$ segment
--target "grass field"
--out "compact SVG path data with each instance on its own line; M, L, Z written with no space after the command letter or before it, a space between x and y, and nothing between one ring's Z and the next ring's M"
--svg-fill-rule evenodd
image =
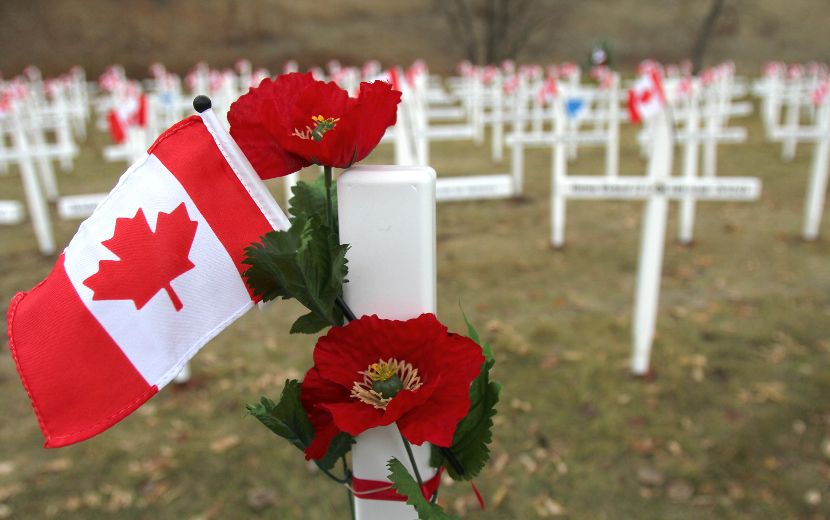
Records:
M761 176L765 192L758 203L700 203L694 247L675 246L676 208L672 207L656 343L653 354L654 379L638 380L628 374L631 310L642 204L618 202L574 202L568 208L567 249L553 252L547 245L550 180L549 151L528 151L525 199L445 204L438 205L439 316L455 330L464 330L458 302L493 344L498 361L494 376L504 385L490 467L476 481L489 504L480 513L467 485L444 485L440 499L450 510L479 519L519 519L563 516L578 519L830 518L830 242L803 243L798 237L811 148L802 146L792 164L781 162L778 147L763 142L760 120L755 117L739 122L749 126L749 143L720 148L720 174ZM0 355L0 518L226 519L231 518L329 519L348 517L344 491L310 469L298 452L244 415L244 405L264 394L276 398L286 377L300 377L310 364L312 337L287 335L288 327L302 310L292 303L278 303L245 316L208 345L193 363L194 379L186 388L168 388L112 430L80 445L45 451L35 418L8 354ZM0 228L0 298L5 306L16 290L27 290L49 272L55 259L39 256L28 224ZM59 177L63 193L108 191L124 168L99 159L105 135L92 133L72 174ZM463 143L435 145L432 154L439 176L507 170L489 162L487 149ZM622 172L643 173L630 127L624 130ZM570 170L576 173L601 172L603 152L584 148ZM2 198L22 198L17 174L0 178ZM67 243L78 222L55 222L59 245ZM391 162L391 149L380 146L371 162ZM824 218L825 237L830 236L830 219Z

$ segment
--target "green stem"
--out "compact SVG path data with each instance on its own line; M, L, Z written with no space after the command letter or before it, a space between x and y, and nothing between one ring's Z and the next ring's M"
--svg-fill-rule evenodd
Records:
M352 520L356 520L356 515L354 503L353 494L351 488L347 487L346 489L347 493L347 498L349 505L351 517ZM347 465L345 454L341 456L343 470L345 477L348 481L351 481L351 472Z
M333 221L333 207L331 195L332 177L332 166L324 166L324 172L326 195L326 220L328 225L331 230L334 230Z
M411 446L409 442L401 432L399 432L405 449L409 458L409 460L414 472L414 475L419 486L419 489L423 489L424 485L422 478L419 471L418 466L415 460L413 452Z
M349 475L346 473L343 479L337 477L329 471L320 466L317 462L318 469L325 475L332 480L340 484L345 484L349 482Z

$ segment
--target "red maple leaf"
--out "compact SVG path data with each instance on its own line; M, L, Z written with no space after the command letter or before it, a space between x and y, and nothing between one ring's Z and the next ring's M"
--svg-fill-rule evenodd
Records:
M139 310L162 289L166 290L176 311L182 310L183 304L170 285L174 279L196 266L188 258L198 223L191 220L183 203L170 213L158 212L155 233L151 230L142 209L138 210L133 218L117 218L112 238L106 240L101 243L118 256L120 260L100 260L98 271L82 283L94 291L93 300L132 300Z

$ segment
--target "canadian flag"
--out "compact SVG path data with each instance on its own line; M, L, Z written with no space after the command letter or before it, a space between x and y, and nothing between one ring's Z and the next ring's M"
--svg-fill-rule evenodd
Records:
M628 93L628 106L631 122L638 124L658 113L662 110L666 102L659 71L656 67L649 67L647 71L638 79Z
M255 300L242 279L244 248L271 229L287 229L289 223L235 142L229 136L210 109L171 126L150 148L147 155L128 169L105 200L81 226L46 279L28 293L17 293L7 314L10 349L22 381L31 400L48 448L64 446L92 437L126 417L166 385L208 341L253 306Z
M145 127L147 114L147 99L145 95L140 93L136 90L128 89L127 92L119 102L118 107L109 111L107 117L110 136L115 143L120 144L125 141L128 129L132 127Z

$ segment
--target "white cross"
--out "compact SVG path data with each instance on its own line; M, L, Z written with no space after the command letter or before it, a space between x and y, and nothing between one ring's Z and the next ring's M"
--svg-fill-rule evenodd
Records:
M771 133L772 139L791 140L798 142L816 142L812 158L810 179L806 196L804 212L804 222L802 230L802 235L805 240L814 240L818 238L820 225L822 219L825 196L828 182L828 167L830 163L830 96L825 96L816 116L816 122L815 126L792 128L781 128L773 129Z
M755 178L705 178L671 177L673 147L672 124L669 120L668 111L655 116L653 123L653 138L647 175L643 177L622 176L614 178L595 176L554 176L553 204L554 226L563 224L564 215L564 199L569 198L598 199L647 199L644 209L632 330L633 347L631 369L634 374L641 375L648 373L650 353L655 332L669 199L696 200L755 200L760 196L761 182ZM561 171L564 167L565 157L563 144L557 143L555 150L555 163ZM554 227L554 240L558 232Z

